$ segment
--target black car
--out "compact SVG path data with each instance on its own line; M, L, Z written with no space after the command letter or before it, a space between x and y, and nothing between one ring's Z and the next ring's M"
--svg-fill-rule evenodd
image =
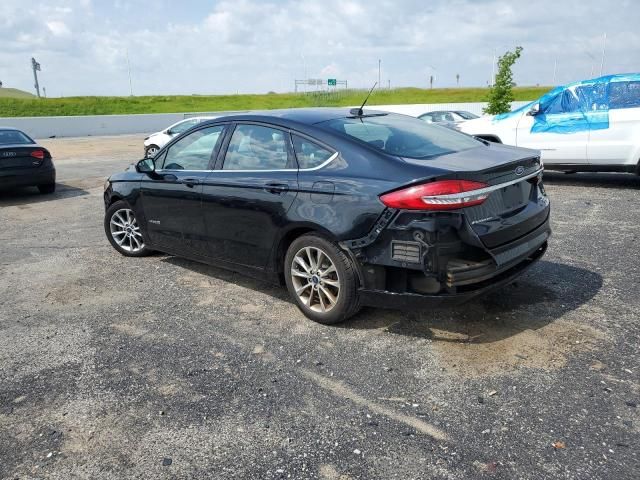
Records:
M5 127L0 127L0 189L8 189L18 187L37 186L41 193L53 193L55 189L55 183L56 173L50 152L45 148L39 145L25 133L17 129Z
M304 314L321 323L337 323L356 313L362 304L385 307L424 306L465 300L510 282L543 256L550 235L549 204L542 182L543 168L537 151L479 141L469 136L407 116L357 109L297 109L226 117L202 123L172 140L152 159L142 160L126 171L112 176L105 185L105 230L110 243L123 255L142 256L156 250L283 282Z

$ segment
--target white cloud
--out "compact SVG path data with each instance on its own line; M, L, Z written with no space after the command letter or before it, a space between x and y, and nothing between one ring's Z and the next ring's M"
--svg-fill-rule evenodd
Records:
M30 90L32 82L28 59L34 55L42 65L41 79L50 94L128 94L125 52L129 51L135 94L257 92L293 90L293 79L304 77L305 67L309 77L337 77L348 80L350 86L365 88L377 80L377 60L382 59L382 84L427 86L430 74L436 76L436 86L455 86L455 74L461 74L461 85L485 85L490 75L493 54L522 44L524 51L514 70L517 84L551 84L554 60L558 59L556 84L587 77L594 67L598 74L603 32L607 32L605 73L640 70L640 54L635 47L640 41L636 20L640 15L640 3L624 0L614 10L604 2L569 0L562 3L550 0L531 1L465 0L402 1L382 0L221 0L206 8L201 2L143 1L91 2L87 0L58 0L53 7L50 2L29 0L3 0L0 4L0 79L7 85Z

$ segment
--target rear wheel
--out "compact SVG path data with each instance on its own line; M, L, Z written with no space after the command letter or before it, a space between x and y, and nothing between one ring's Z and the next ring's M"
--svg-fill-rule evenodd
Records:
M309 318L317 322L325 324L333 324L341 322L357 313L360 307L357 289L357 278L355 268L352 261L335 243L315 234L310 234L299 237L291 244L286 254L284 269L286 283L290 294L302 312Z
M104 224L105 232L112 246L121 254L127 256L138 257L150 254L151 252L146 245L141 230L134 213L129 204L124 201L117 201L108 208L105 215Z
M49 194L54 193L56 189L56 185L55 183L51 183L51 184L38 185L38 188L41 194Z

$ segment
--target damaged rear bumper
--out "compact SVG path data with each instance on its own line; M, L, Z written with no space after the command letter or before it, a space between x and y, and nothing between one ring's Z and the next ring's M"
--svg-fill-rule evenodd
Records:
M417 293L405 292L401 293L383 290L360 289L361 301L362 305L381 308L404 309L412 309L431 308L439 306L455 306L500 288L513 282L537 262L545 254L547 247L546 241L544 244L514 266L503 271L485 280L475 284L474 288L458 291L452 294L446 293L432 295Z
M542 222L532 230L512 241L494 248L487 248L475 233L463 215L443 215L404 221L401 214L390 214L380 222L369 237L341 244L350 254L358 267L360 278L360 297L363 305L385 308L420 308L459 304L508 284L524 273L544 255L551 232L548 208Z

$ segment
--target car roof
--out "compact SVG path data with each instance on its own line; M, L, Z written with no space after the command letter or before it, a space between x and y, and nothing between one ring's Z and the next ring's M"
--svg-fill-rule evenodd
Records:
M312 125L326 121L341 118L352 117L351 108L335 108L328 107L324 108L300 108L253 111L242 114L233 114L228 116L222 115L211 122L228 121L261 121L277 123L286 123L290 122L299 124ZM386 115L391 113L368 109L364 111L364 115Z
M14 127L9 127L1 126L0 124L0 130L18 131L22 133L25 133L20 130Z

